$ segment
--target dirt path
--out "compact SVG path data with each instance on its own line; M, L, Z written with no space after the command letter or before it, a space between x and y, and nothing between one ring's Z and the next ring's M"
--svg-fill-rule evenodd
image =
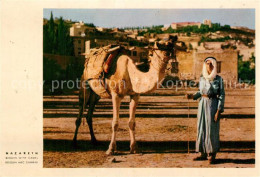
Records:
M95 134L100 143L96 146L91 145L89 131L87 125L80 127L78 136L80 148L76 150L71 149L71 144L75 128L75 119L77 115L77 97L73 95L63 96L44 96L44 167L49 167L53 168L62 167L223 167L254 167L255 163L255 120L254 91L227 91L227 96L225 108L225 112L221 120L221 129L220 133L221 145L221 152L217 154L218 164L210 165L205 161L201 162L195 162L191 159L196 156L194 150L196 135L196 115L198 102L194 101L190 102L190 119L187 118L187 100L182 95L168 96L159 96L165 94L171 94L172 91L164 91L158 90L159 95L142 96L137 110L136 127L136 139L138 143L139 153L135 154L129 154L129 133L127 125L128 109L128 98L124 98L120 113L121 117L117 137L118 154L114 156L106 156L105 153L108 147L111 135L111 125L112 109L110 100L102 100L97 106L93 121ZM188 153L188 142L190 149L190 153Z

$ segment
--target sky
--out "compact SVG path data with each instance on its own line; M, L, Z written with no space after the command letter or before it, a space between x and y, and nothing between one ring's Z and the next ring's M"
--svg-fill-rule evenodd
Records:
M130 27L159 25L163 25L170 24L174 22L200 22L202 23L204 19L209 19L213 23L219 23L222 25L226 24L232 26L242 26L247 27L251 29L255 29L255 9L43 9L43 17L49 19L52 10L54 17L63 17L63 19L70 19L73 21L82 21L85 23L93 23L95 26L111 28L112 27Z

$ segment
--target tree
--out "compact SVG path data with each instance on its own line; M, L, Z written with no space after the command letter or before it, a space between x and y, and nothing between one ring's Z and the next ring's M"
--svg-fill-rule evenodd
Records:
M50 41L49 36L48 29L48 25L44 25L43 28L43 52L46 53L52 53L50 52L51 50L51 49L49 41Z
M202 33L206 33L209 32L209 25L207 25L201 24L200 29L201 34Z
M48 31L49 41L50 53L55 53L56 35L55 37L55 26L52 12L51 11L50 21L49 19L48 27Z
M72 55L73 51L73 42L69 35L69 27L64 24L65 23L61 16L60 17L57 30L57 53L61 55Z
M192 44L190 42L189 44L189 50L192 50L193 48Z
M225 30L229 30L230 29L230 25L224 25L223 28Z
M66 38L66 31L62 17L60 17L58 26L57 31L58 35L57 36L58 49L58 53L62 55L65 55L67 51Z
M91 27L95 27L96 26L92 23L84 23L85 26Z
M167 30L164 31L164 33L175 33L177 31L173 29L172 29L171 25Z
M195 33L199 33L199 29L198 26L192 26L192 32Z
M217 31L221 29L221 27L220 23L213 23L211 29L212 33L213 32Z
M251 55L250 60L252 63L255 63L255 58L254 51Z
M52 11L51 14L50 19L47 24L43 26L43 52L46 53L56 54L65 55L74 55L74 52L73 41L69 34L69 32L70 24L66 23L61 16L58 21L55 22L54 23Z
M252 57L251 61L243 61L243 59L242 61L243 55L238 55L238 76L240 80L241 78L242 82L249 81L254 84L255 82L255 68L250 69L251 62L253 60L254 60L252 55L251 59Z

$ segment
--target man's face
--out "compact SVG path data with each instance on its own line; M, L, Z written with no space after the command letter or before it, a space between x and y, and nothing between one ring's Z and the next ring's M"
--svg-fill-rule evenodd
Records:
M210 74L214 67L213 66L211 61L209 60L207 60L206 63L206 68L209 74Z

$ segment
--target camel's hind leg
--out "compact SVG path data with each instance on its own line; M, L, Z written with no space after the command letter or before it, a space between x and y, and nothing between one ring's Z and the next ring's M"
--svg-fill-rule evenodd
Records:
M98 102L100 98L100 97L91 90L89 101L89 107L86 119L89 127L91 138L91 140L92 144L96 144L97 142L97 141L94 134L92 120L93 112L95 108L95 106Z
M81 120L83 115L84 110L86 107L86 103L88 102L90 95L91 91L90 88L86 88L81 87L81 89L79 91L79 113L77 119L75 123L76 124L76 128L73 140L73 145L75 149L77 146L77 138L78 130L81 124ZM85 102L84 100L84 95L85 97ZM85 92L84 90L85 89ZM84 104L85 103L85 106Z
M130 100L129 111L130 115L129 119L129 123L130 139L130 153L136 153L136 148L135 131L135 127L136 125L135 120L135 116L136 108L138 103L139 97L138 93L137 95L130 96Z

